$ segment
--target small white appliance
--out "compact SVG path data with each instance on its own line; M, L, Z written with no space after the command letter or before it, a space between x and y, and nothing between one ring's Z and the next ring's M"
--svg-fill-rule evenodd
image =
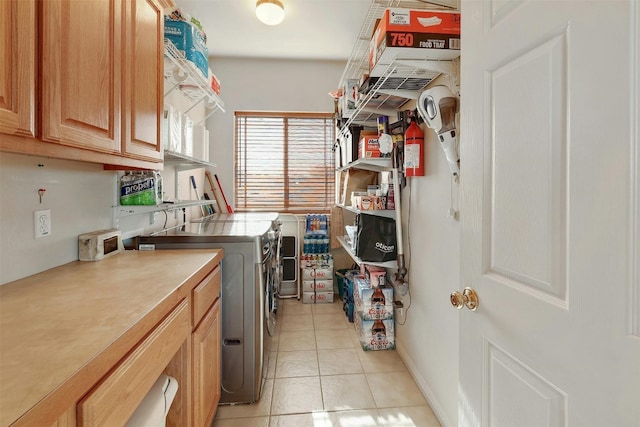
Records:
M443 85L438 85L427 89L421 93L418 100L417 107L418 111L429 128L435 130L448 162L450 170L454 177L458 177L460 173L459 164L458 146L455 120L459 107L458 99L448 87Z
M97 261L114 255L123 251L124 249L120 230L111 229L101 230L83 234L78 236L78 257L80 261Z

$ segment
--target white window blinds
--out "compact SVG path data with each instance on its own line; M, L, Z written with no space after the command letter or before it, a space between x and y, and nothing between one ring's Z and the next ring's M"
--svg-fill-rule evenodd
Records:
M335 125L332 113L293 113L235 112L235 123L236 146L235 155L235 206L238 211L273 211L294 213L309 212L328 212L334 202L334 155L332 151L335 138Z

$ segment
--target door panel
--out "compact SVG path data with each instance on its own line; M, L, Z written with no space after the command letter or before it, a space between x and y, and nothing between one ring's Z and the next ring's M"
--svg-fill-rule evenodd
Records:
M220 332L220 300L218 299L214 306L210 309L201 323L193 334L193 354L194 358L193 373L194 386L193 390L194 410L193 420L195 426L205 426L211 424L220 396L220 353L221 349Z
M486 410L487 418L484 420L485 424L496 426L541 427L560 427L565 426L566 414L566 397L564 393L539 375L532 369L515 358L489 343L485 342L484 360L488 361L485 380L486 388L483 392L488 398L488 404Z
M640 393L640 342L630 330L638 305L626 303L638 288L637 229L637 163L633 162L638 136L638 61L628 52L638 52L638 7L635 1L462 1L462 34L460 143L461 157L462 285L474 288L479 297L479 308L474 313L463 308L460 319L459 426L487 426L635 426L640 425L637 397Z
M120 153L120 105L121 7L120 0L100 1L63 0L42 3L42 37L43 131L43 140L108 152Z
M132 0L124 3L127 12L124 48L125 52L124 58L126 77L124 81L125 89L124 101L126 106L125 110L124 153L160 160L162 158L160 130L160 121L162 116L163 100L163 82L164 24L162 10L151 0Z
M567 106L565 102L567 91L565 80L566 70L566 34L562 33L545 42L526 51L487 71L485 92L490 93L486 103L493 129L491 153L492 161L491 191L486 192L484 205L492 208L488 215L491 233L487 242L490 247L487 262L487 270L527 292L549 295L564 303L566 292L566 255L564 246L566 230L566 184ZM528 102L513 102L515 93Z

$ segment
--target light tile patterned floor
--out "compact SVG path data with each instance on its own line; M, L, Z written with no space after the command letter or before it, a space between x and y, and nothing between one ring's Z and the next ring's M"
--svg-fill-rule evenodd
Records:
M348 322L339 300L332 304L311 305L288 299L280 301L278 331L274 340L268 372L261 399L251 405L219 406L213 427L441 427L396 351L362 351L353 324Z

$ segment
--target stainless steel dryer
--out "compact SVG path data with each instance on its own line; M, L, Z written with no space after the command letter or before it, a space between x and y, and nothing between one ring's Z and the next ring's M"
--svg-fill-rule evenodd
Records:
M222 317L221 321L222 337L222 374L221 383L222 391L220 403L252 403L259 399L266 374L271 347L271 337L275 330L275 313L270 308L274 295L270 295L272 244L269 237L272 226L272 221L204 221L186 224L180 228L139 238L139 249L158 249L223 248L225 253L221 264L222 272Z

